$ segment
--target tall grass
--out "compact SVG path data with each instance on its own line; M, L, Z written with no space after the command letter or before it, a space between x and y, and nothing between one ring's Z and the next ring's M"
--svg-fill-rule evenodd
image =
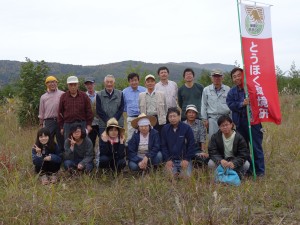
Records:
M42 186L33 170L31 159L31 148L35 138L37 127L24 130L19 128L16 122L16 116L10 104L0 109L0 154L1 158L0 175L0 224L300 224L300 146L299 142L300 126L300 96L281 96L281 105L283 118L282 125L264 124L266 131L264 138L264 147L267 172L264 178L254 181L250 178L244 180L240 187L226 186L214 183L212 174L205 169L197 169L189 180L170 181L162 170L142 176L127 172L115 177L108 173L100 172L95 172L90 176L85 175L71 179L62 172L60 182L54 185Z

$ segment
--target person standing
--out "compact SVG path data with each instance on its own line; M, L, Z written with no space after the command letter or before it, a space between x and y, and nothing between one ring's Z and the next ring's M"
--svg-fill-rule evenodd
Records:
M249 128L247 114L247 105L249 105L249 99L245 97L245 93L243 79L244 74L241 68L235 67L231 72L231 77L235 86L231 88L227 96L226 102L228 106L232 112L232 119L236 126L237 130L244 138L249 146L250 139L249 136ZM265 176L265 167L264 154L262 145L263 137L263 130L262 125L260 122L259 124L251 125L251 130L252 136L254 157L256 174L258 176ZM252 171L252 167L250 167L250 174Z
M69 76L67 79L68 91L61 96L58 110L59 114L58 119L58 123L61 130L61 134L64 135L65 141L69 136L70 128L72 124L76 123L80 123L83 128L90 132L92 129L93 114L92 111L89 97L87 96L85 92L78 90L79 84L79 79L75 76Z
M59 150L62 151L64 150L64 138L60 131L60 128L58 124L58 111L60 99L61 95L65 93L64 92L58 89L57 86L58 82L55 76L48 76L45 81L45 86L46 84L47 89L46 93L42 95L40 99L39 110L39 121L40 127L44 127L49 129L52 140L55 136L58 146Z
M139 86L139 75L136 73L130 73L127 78L130 86L128 87L123 90L124 106L124 112L127 112L127 134L126 147L128 144L128 142L131 138L133 134L135 129L131 125L131 121L137 118L140 113L139 106L139 94L146 91L146 87Z
M157 73L160 79L160 80L155 86L155 90L158 91L164 92L166 98L166 102L167 106L168 109L172 107L177 107L177 103L178 87L176 83L175 82L168 79L169 77L169 70L167 67L163 66L158 69Z
M178 102L179 106L184 113L186 110L186 106L190 104L192 104L196 106L198 112L201 112L201 101L203 89L203 85L194 82L194 78L195 76L194 71L190 68L186 68L183 73L183 79L184 77L185 84L179 88L178 93ZM182 113L181 117L182 121L186 119L186 114Z
M107 75L104 79L104 83L105 87L104 89L97 93L96 100L96 108L97 114L99 117L99 132L100 136L104 131L107 123L110 118L115 118L118 122L119 126L123 127L124 125L123 110L124 112L124 100L122 91L118 90L114 88L115 84L115 79L113 75Z
M211 78L212 84L204 88L202 95L201 114L201 118L204 123L206 128L208 128L209 138L210 139L212 135L218 131L219 127L217 123L219 117L223 115L230 115L230 110L226 103L226 98L230 88L222 83L223 79L223 75L221 71L217 70L213 70L211 74Z
M96 109L96 99L97 91L95 91L95 82L94 78L93 78L89 77L91 78L86 78L84 83L87 90L86 93L90 100L91 104L92 110L94 117L92 124L92 129L89 133L88 136L91 140L93 144L94 149L97 136L99 137L99 127L98 122L99 124L99 119L97 118Z
M166 124L167 107L166 100L164 93L160 91L156 91L155 88L155 77L150 74L145 77L145 84L147 89L146 92L140 93L139 96L139 104L140 112L145 114L148 116L155 116L158 122L154 127L154 129L155 129L160 133L161 130L164 124Z
M195 155L195 142L193 132L190 126L180 121L180 113L179 109L174 107L169 109L167 114L169 119L170 123L165 125L162 130L161 135L161 147L164 161L167 161L165 166L167 171L172 177L178 175L182 175L183 177L187 177L191 176L192 168L192 159Z

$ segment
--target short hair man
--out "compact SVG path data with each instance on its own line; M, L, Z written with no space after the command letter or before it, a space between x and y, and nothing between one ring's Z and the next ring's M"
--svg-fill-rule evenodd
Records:
M84 84L87 90L86 93L90 100L94 117L92 124L92 129L89 133L88 136L91 140L93 144L93 148L95 148L95 144L97 136L99 137L99 127L98 122L99 124L99 119L97 118L96 109L96 99L97 91L95 91L95 79L91 77L86 77L85 80Z
M127 112L127 134L126 147L128 144L128 142L131 138L135 129L131 126L131 121L135 119L140 115L139 104L139 94L146 91L146 88L142 86L139 86L139 75L136 73L131 73L129 74L128 75L128 81L130 86L126 88L123 90L124 106L124 112Z
M235 170L239 175L241 179L243 175L249 168L250 164L247 160L249 157L249 150L245 141L242 135L237 132L233 129L234 125L232 119L227 115L222 115L217 122L219 127L219 131L212 136L209 145L208 149L209 153L211 159L208 164L209 168L213 169L220 164L225 168L230 168Z
M167 67L163 66L164 67L159 67L157 71L157 75L159 76L160 80L157 84L156 82L155 88L157 91L161 91L165 93L167 107L168 109L172 107L177 107L177 101L178 89L177 84L173 81L169 80L169 70Z
M165 125L162 130L161 135L161 145L163 157L166 162L166 170L170 173L172 177L180 174L185 177L190 177L192 170L192 159L195 155L195 142L193 132L190 126L182 122L180 118L180 112L178 108L174 107L169 109L167 115L170 123Z
M194 158L195 158L196 163L200 165L207 164L209 155L205 152L206 133L206 129L204 126L203 122L197 118L198 113L197 109L195 105L188 105L185 112L186 116L186 120L184 121L183 122L191 127L194 135L195 143L195 148L196 154Z
M194 72L191 68L186 68L183 73L183 77L185 82L185 84L179 88L178 93L178 103L183 112L185 112L186 108L187 105L191 104L195 105L199 113L201 110L201 101L203 89L203 85L194 82L195 73ZM180 116L182 121L186 119L186 117L184 113Z
M145 85L147 89L146 92L140 93L139 96L139 104L140 112L145 114L149 116L154 116L157 118L158 122L155 126L154 128L160 132L164 124L166 124L167 107L165 95L163 92L155 90L155 77L150 74L145 77Z
M78 90L79 86L79 79L75 76L69 76L67 79L68 91L61 96L59 106L59 110L58 123L65 140L69 137L70 128L74 123L78 123L89 132L93 129L91 127L93 119L93 115L89 97L87 96L85 92Z
M244 137L249 146L249 129L247 115L247 106L249 103L249 99L245 97L245 93L243 79L244 74L242 68L234 68L231 72L231 77L235 86L231 88L228 93L226 101L228 106L232 112L232 117L235 124L238 132ZM264 155L262 144L263 138L262 125L260 122L259 124L251 125L251 129L253 142L253 147L255 163L255 168L257 176L264 176L265 172L265 168ZM252 170L252 168L249 169Z
M112 118L115 118L118 122L119 126L123 127L124 125L123 111L124 109L124 100L123 96L122 91L118 90L114 88L115 84L115 77L112 75L107 75L104 79L104 83L105 87L104 89L97 93L96 100L96 110L99 117L99 129L100 135L103 133L106 127L107 121Z
M48 76L45 81L45 86L46 84L47 89L46 93L42 95L40 99L39 110L39 118L40 126L48 128L50 132L52 138L56 137L56 140L60 151L63 151L64 147L64 138L60 131L60 129L58 123L58 111L60 99L61 95L65 93L64 92L58 89L57 86L58 82L55 76Z
M226 103L226 98L230 88L222 83L223 79L223 73L218 70L214 70L211 74L211 78L212 84L204 88L202 95L201 117L204 121L204 123L209 132L209 139L211 138L212 134L216 133L219 128L217 124L218 118L222 115L230 115L230 110Z

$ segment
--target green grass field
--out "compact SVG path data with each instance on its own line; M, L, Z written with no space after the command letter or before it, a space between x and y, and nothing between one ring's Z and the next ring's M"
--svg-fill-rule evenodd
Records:
M300 130L300 96L281 96L282 125L278 126L270 123L264 125L266 132L264 138L264 145L266 164L266 176L255 181L251 178L245 179L240 187L226 186L214 183L212 174L204 169L195 170L191 179L172 182L167 178L162 170L143 176L138 176L128 172L121 174L116 178L111 175L100 172L91 176L85 175L70 179L62 173L60 182L54 185L42 186L37 176L34 172L31 157L31 148L34 143L37 127L26 129L20 129L17 124L13 105L3 106L0 110L0 208L0 224L129 224L256 224L300 224L300 146L299 142Z

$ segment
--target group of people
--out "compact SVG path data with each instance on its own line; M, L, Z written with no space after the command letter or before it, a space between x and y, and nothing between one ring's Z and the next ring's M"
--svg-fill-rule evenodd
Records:
M47 92L41 96L40 102L39 115L41 129L37 132L37 138L32 150L32 157L36 172L41 174L42 184L54 183L58 180L56 174L60 167L62 161L66 171L73 173L80 171L91 172L95 166L99 168L107 168L115 172L121 172L127 164L131 171L145 171L151 168L155 168L164 163L166 171L173 177L178 176L188 177L192 174L193 162L213 168L220 164L224 167L236 170L241 177L246 173L251 173L251 160L249 152L249 134L246 108L250 100L246 98L243 83L243 70L235 67L230 73L235 86L231 89L222 83L223 79L223 72L216 70L211 73L212 84L204 88L201 84L196 83L194 71L188 67L183 73L184 84L180 89L174 81L169 80L169 71L167 67L160 67L157 72L160 81L156 83L156 77L150 74L145 77L145 88L139 85L140 79L139 75L131 72L128 76L129 86L122 91L115 89L115 79L113 75L107 75L104 79L104 89L100 91L95 91L95 80L91 78L85 78L86 93L79 90L79 80L75 75L67 78L68 90L64 92L57 89L58 80L53 76L48 76L45 81ZM264 176L264 156L262 146L262 140L263 136L261 124L251 126L256 172L258 176ZM124 129L124 111L127 115L126 122L127 130ZM99 139L99 149L95 150L97 136ZM208 147L206 147L206 133L208 133Z

